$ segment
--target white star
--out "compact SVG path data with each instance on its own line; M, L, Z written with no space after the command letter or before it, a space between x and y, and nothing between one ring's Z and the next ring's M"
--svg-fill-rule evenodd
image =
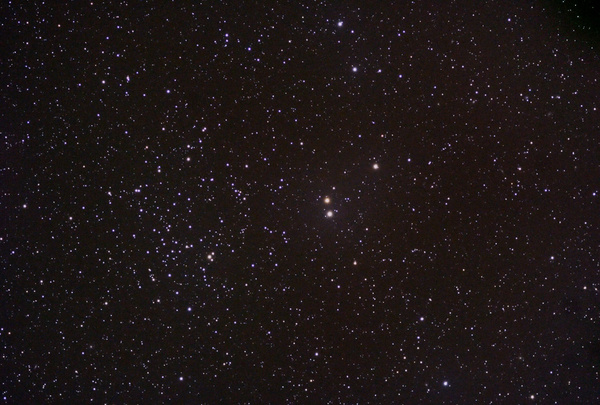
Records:
M333 217L333 211L329 210L331 211L327 211L326 216L330 218Z

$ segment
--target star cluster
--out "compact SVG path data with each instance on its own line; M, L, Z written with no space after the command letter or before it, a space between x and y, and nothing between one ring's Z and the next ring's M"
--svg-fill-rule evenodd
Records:
M2 293L0 398L7 403L551 403L594 403L600 400L600 111L600 55L587 17L575 27L566 9L538 0L519 2L481 1L360 2L347 1L185 2L9 2L4 8L3 97L0 152Z

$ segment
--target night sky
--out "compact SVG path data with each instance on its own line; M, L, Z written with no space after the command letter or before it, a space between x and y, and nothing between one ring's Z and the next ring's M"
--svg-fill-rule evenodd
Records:
M550 1L288 1L69 2L10 1L2 6L0 194L0 398L7 403L270 403L591 404L600 402L600 47L593 20L600 15L590 1L571 6Z

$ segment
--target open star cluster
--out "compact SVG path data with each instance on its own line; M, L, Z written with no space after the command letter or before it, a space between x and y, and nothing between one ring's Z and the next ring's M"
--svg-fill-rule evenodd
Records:
M449 404L498 403L599 404L600 342L600 43L584 7L543 0L512 1L276 1L254 2L205 1L9 2L3 6L2 106L0 110L0 244L1 250L0 397L4 403L172 403Z

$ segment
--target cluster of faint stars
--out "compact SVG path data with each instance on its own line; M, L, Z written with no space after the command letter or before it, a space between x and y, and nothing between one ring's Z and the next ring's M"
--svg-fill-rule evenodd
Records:
M308 8L258 6L249 11L220 2L142 10L89 3L89 12L12 3L10 7L6 89L11 119L5 168L8 230L0 239L7 248L4 308L12 319L1 330L10 374L0 386L5 401L19 403L87 402L244 403L428 403L489 402L508 395L516 402L556 403L556 392L563 392L566 403L598 403L595 357L598 281L595 236L599 206L595 156L599 57L595 51L556 28L544 8L468 1L460 7L432 2L397 11L377 2Z

